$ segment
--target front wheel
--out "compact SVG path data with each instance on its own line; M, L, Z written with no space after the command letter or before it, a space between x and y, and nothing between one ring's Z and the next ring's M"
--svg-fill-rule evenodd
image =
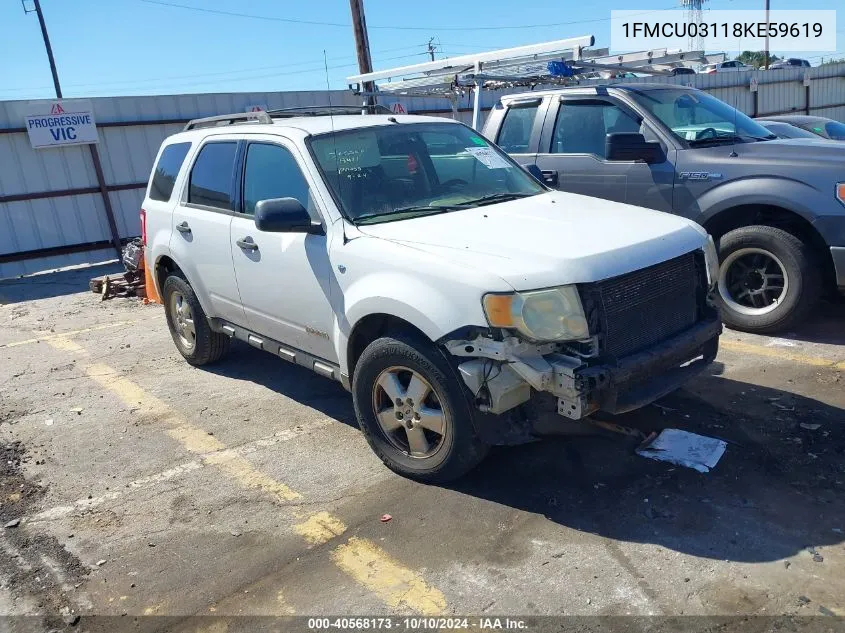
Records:
M819 300L821 293L821 271L808 246L795 236L779 228L759 225L739 228L726 234L719 240L720 268L718 288L723 322L730 328L754 333L769 334L789 329L804 320Z
M440 351L428 341L402 335L375 339L363 352L355 367L352 392L358 422L370 446L388 467L401 475L427 482L445 482L461 476L477 465L486 454L488 448L476 436L472 419L472 409L465 391Z

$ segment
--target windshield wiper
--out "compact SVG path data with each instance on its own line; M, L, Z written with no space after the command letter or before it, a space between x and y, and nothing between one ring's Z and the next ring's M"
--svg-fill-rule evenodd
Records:
M471 200L459 203L456 205L460 208L475 207L479 206L529 197L538 194L528 193L504 193L497 193L484 196Z
M741 143L746 142L746 139L752 137L745 137L734 135L730 135L728 136L720 136L689 140L688 143L692 147L708 144L735 143Z
M423 205L416 205L399 208L389 211L365 214L359 216L354 219L354 224L368 224L376 220L389 221L393 221L428 215L433 215L450 211L460 210L465 207L458 205L439 205L435 206ZM393 218L390 216L398 216Z

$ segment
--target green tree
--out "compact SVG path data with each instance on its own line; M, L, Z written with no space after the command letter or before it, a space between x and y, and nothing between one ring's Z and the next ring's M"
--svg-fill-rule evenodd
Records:
M823 60L820 65L828 65L832 64L845 63L845 58L831 58L827 60Z
M748 65L752 66L757 69L765 67L765 51L743 51L736 59L736 60ZM770 53L769 56L769 66L782 58Z

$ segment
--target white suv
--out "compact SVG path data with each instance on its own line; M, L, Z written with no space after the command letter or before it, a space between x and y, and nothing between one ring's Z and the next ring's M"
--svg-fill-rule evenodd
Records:
M177 350L194 366L219 360L233 337L340 382L352 392L357 419L375 453L393 470L424 481L443 481L463 474L480 461L489 445L530 440L544 403L564 419L580 419L596 411L623 412L648 404L703 369L716 355L721 325L709 298L717 267L712 241L696 223L671 215L594 198L552 191L475 131L457 122L431 117L366 115L298 116L264 112L191 121L184 131L166 139L159 152L141 213L147 257Z

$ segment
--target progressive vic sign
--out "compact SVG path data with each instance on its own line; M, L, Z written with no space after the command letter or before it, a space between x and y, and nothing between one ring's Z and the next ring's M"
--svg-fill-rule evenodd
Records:
M61 101L36 101L30 102L25 122L32 148L41 148L57 146L98 143L98 134L90 101L73 99Z

